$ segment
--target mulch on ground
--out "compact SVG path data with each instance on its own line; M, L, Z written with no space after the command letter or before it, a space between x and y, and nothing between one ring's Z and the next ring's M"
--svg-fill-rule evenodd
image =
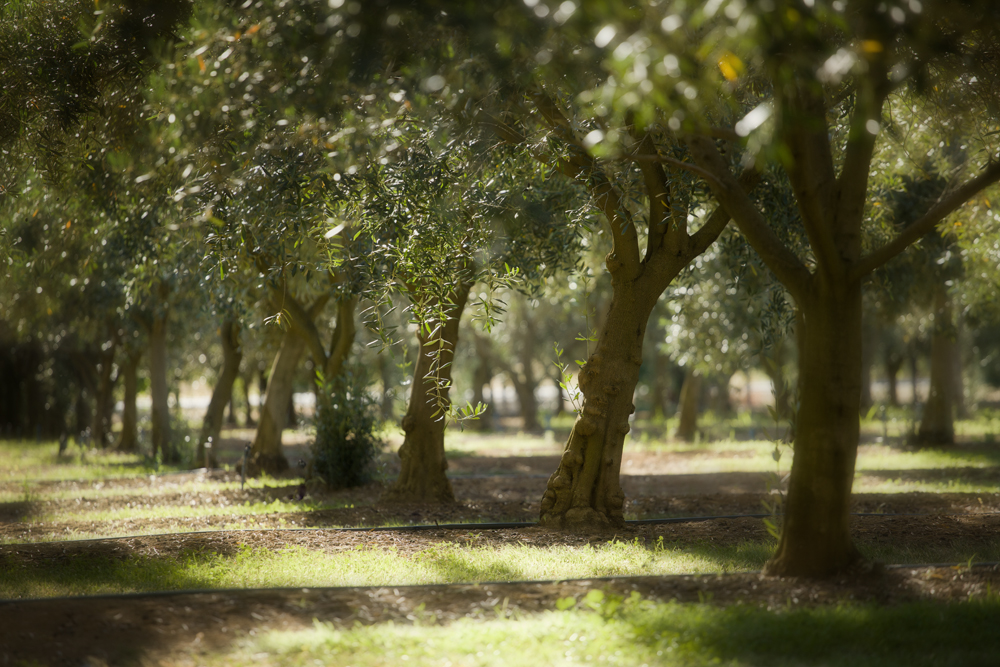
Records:
M0 664L26 663L47 665L196 664L200 655L221 650L267 631L307 629L317 620L338 627L377 623L449 622L462 617L492 618L552 610L558 598L579 597L594 588L625 597L636 591L648 600L702 602L718 605L753 604L771 609L834 604L843 602L893 604L918 600L957 601L981 598L1000 587L1000 571L996 568L929 568L925 567L857 575L837 580L776 579L748 573L700 576L643 577L552 582L433 586L316 589L236 590L196 593L176 593L12 602L0 602L0 626L3 630Z

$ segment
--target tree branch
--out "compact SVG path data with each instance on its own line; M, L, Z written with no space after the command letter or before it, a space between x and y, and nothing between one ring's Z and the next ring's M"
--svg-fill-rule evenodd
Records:
M569 157L556 159L556 167L565 174L587 186L597 205L604 213L609 222L613 243L613 250L608 261L608 270L613 274L624 268L628 274L622 277L626 280L634 280L640 270L640 259L637 231L633 220L619 192L610 181L594 157L585 150L574 135L569 122L552 99L541 91L536 91L533 95L537 108L554 133L568 145Z
M795 254L781 242L752 202L741 184L733 175L711 139L691 135L686 141L696 162L703 168L714 174L717 180L708 184L718 200L725 208L762 259L801 305L808 299L813 276Z
M666 174L658 160L638 160L639 167L642 172L647 196L649 200L648 237L645 261L649 260L652 255L662 244L666 236L670 233L671 225L667 214L670 207L670 185ZM659 157L650 135L646 134L636 145L634 151L635 157ZM686 227L678 230L683 236L687 236Z
M689 254L692 258L701 254L715 241L732 218L725 206L720 204L701 227L690 237ZM761 179L760 173L753 167L746 167L737 181L744 192L750 192L760 183Z
M981 174L955 189L945 193L941 197L923 216L909 225L891 241L863 257L850 269L849 278L853 280L861 279L899 254L931 230L946 217L967 202L970 198L990 185L1000 180L1000 162L991 162Z
M825 99L804 89L804 85L791 86L782 101L784 121L782 133L792 153L793 165L787 171L801 215L806 234L815 254L821 271L839 273L842 265L834 239L832 226L835 221L832 215L833 189L836 185L832 156L830 149Z

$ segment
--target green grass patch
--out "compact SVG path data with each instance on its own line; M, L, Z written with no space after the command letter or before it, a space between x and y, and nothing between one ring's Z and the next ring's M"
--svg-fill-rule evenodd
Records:
M774 542L746 542L736 545L655 543L647 546L635 541L612 541L598 545L535 547L526 544L475 546L476 535L470 532L465 543L443 543L408 555L371 545L335 553L292 547L275 551L241 547L227 554L205 551L188 553L180 558L137 557L118 561L94 556L77 556L22 567L10 556L0 569L0 598L19 598L217 588L355 586L377 586L572 579L617 576L646 576L759 571L773 552ZM890 545L858 545L867 557L889 563L970 562L1000 560L1000 538L989 544L955 544L915 548Z
M123 560L81 556L25 567L17 566L10 556L0 572L0 598L19 598L213 588L352 586L374 586L584 578L627 575L656 575L758 570L770 555L774 545L748 543L736 546L720 547L712 545L689 549L659 543L649 548L636 542L613 541L596 546L535 548L527 545L475 546L446 543L408 555L380 548L365 546L334 554L294 547L277 551L243 548L230 555L207 552L190 553L181 559L140 557Z
M880 667L893 665L974 667L995 665L1000 648L1000 633L995 632L1000 605L995 595L983 600L941 605L919 603L887 607L852 605L810 609L794 608L770 610L740 605L722 608L706 604L658 603L641 599L637 594L623 600L594 590L581 600L563 600L557 605L566 609L529 615L509 614L500 606L478 618L465 618L449 624L438 624L426 613L417 614L414 625L386 624L339 629L322 622L305 631L274 631L249 641L227 654L202 657L210 665L241 663L271 665L349 664L364 667L406 664L419 665L522 666L597 663L616 665L725 665L743 667L751 665L849 667Z

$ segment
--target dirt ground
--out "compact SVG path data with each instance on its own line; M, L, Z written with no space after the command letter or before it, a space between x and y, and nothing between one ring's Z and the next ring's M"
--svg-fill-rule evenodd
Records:
M254 516L249 530L221 530L246 519L229 509L244 503L296 497L298 481L278 479L266 488L211 490L211 482L238 479L234 472L206 471L97 482L46 482L33 485L37 492L65 491L65 499L0 503L0 562L5 567L23 567L88 555L116 560L139 556L171 558L198 551L234 554L243 546L272 549L296 546L332 553L358 548L391 548L406 556L440 543L571 545L605 542L613 537L653 544L660 538L668 545L731 544L767 539L761 520L756 518L721 518L687 523L631 524L613 533L563 534L530 526L504 529L434 528L391 530L341 530L341 526L374 526L390 523L429 525L476 521L533 522L548 474L557 467L557 456L455 456L450 468L458 504L451 506L379 506L380 483L350 491L328 492L316 488L305 499L335 508ZM312 627L313 618L347 627L357 622L449 620L460 616L552 610L555 600L597 587L626 596L633 589L652 599L782 606L856 600L890 604L917 599L964 600L998 590L1000 571L997 567L914 567L864 572L836 581L777 580L750 573L583 581L381 588L245 590L204 593L167 593L75 599L0 602L0 666L34 661L45 665L196 664L199 656L268 630ZM906 494L856 494L853 503L855 536L859 541L918 547L939 543L992 544L1000 532L1000 494ZM679 474L678 454L634 453L622 472L628 518L695 517L762 513L765 483L761 473ZM155 492L156 503L219 508L202 517L75 522L43 520L69 509L106 510L149 502L146 491ZM179 533L86 541L52 542L53 537L84 533L125 534L141 532ZM205 491L191 492L182 486L193 481L206 481ZM84 500L78 493L96 487L103 496ZM976 475L998 475L994 469L976 469ZM914 474L935 474L940 471L910 471Z

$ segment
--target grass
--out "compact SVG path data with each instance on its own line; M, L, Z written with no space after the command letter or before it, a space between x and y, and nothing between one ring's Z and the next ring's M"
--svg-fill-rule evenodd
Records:
M646 546L636 541L613 540L599 545L536 547L524 544L476 546L475 535L470 533L466 543L442 543L410 554L364 545L334 554L300 547L273 550L242 547L230 555L207 551L189 552L180 558L135 557L120 561L96 556L76 556L19 567L12 557L0 569L0 598L12 599L177 590L273 587L374 586L555 580L620 576L649 576L759 571L775 549L773 542L746 542L736 545L654 543ZM978 562L1000 560L1000 537L991 544L952 544L911 549L890 544L858 544L864 554L874 560L891 563Z
M446 542L405 556L392 549L361 547L333 554L294 546L276 551L243 547L231 556L212 552L188 552L182 559L138 557L122 561L86 556L16 568L12 559L0 571L0 598L23 598L213 588L373 586L587 578L613 576L750 571L760 569L773 550L772 544L747 543L735 546L706 545L688 550L660 542L649 549L640 543L613 540L597 546L539 548L525 545L479 546Z
M336 664L368 667L403 664L418 665L521 666L578 664L590 662L617 665L688 665L878 667L889 665L977 667L996 664L1000 641L994 627L1000 612L997 596L946 605L907 604L890 607L844 604L837 607L765 609L740 605L721 608L710 605L647 601L636 594L624 599L594 590L578 600L560 600L559 609L530 615L511 613L501 604L478 619L466 617L450 624L438 624L428 613L415 614L413 625L388 623L343 629L317 622L312 629L271 632L245 642L227 653L200 657L208 666L228 664L291 665Z

